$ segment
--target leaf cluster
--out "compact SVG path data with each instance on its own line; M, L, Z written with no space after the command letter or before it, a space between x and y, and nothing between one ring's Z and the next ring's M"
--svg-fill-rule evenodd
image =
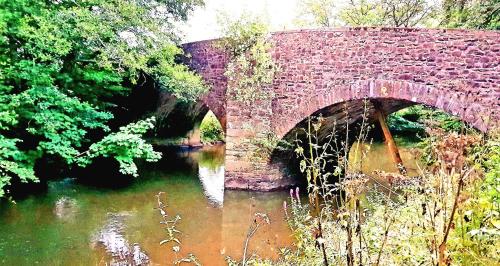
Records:
M33 174L33 166L36 160L48 155L55 155L70 165L82 159L74 159L98 138L110 130L109 125L114 111L121 108L119 98L129 95L131 85L146 77L154 78L160 86L184 100L194 100L206 90L200 77L195 75L184 66L177 63L177 58L182 52L177 45L179 39L175 24L187 20L187 15L197 6L202 4L202 0L162 0L154 1L108 0L0 0L0 137L2 144L0 151L0 162L2 174L0 181L0 193L4 193L1 188L10 183L11 178L18 177L23 181L36 180ZM117 132L92 147L92 153L104 156L116 156L124 173L135 173L129 156L150 159L158 157L138 139L140 134L136 132ZM137 129L141 122L130 126Z
M161 159L161 153L154 151L153 146L145 141L142 137L148 131L154 127L155 119L153 116L144 120L139 121L120 128L118 132L111 133L98 142L92 144L87 151L82 154L85 156L78 156L77 163L81 166L86 166L95 158L100 157L111 157L116 159L120 165L120 172L129 175L138 176L136 163L134 163L134 159L143 159L149 162L155 162Z

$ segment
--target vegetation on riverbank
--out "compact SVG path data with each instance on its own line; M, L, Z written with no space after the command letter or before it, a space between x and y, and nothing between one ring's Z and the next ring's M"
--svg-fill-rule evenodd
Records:
M110 133L123 124L115 115L122 113L124 99L131 91L134 86L140 86L148 78L153 78L160 87L174 94L177 98L188 101L193 100L207 90L200 77L189 71L185 65L178 64L176 58L183 53L177 46L179 38L173 24L186 20L189 13L197 6L204 3L200 0L178 1L104 1L100 0L84 1L52 1L0 0L0 197L4 195L5 189L12 181L25 182L38 180L35 163L41 159L53 158L59 163L58 168L77 164L84 165L97 156L88 156L85 163L81 164L81 154L99 147L99 155L114 157L121 163L123 173L136 174L132 159L146 157L153 161L160 155L139 143L144 130L134 131L134 127L155 122L148 120L127 127L133 131Z
M222 127L219 121L213 112L209 111L205 116L200 125L200 136L202 144L215 144L213 143L224 141L224 132Z
M441 128L449 132L460 132L466 130L466 125L456 117L455 117L440 110L428 108L422 105L416 105L401 110L391 114L388 117L388 123L391 131L397 134L410 135L418 135L422 137L426 136L426 123L432 123L433 126Z
M290 200L284 203L284 210L296 241L294 247L281 249L281 258L276 261L262 260L255 256L247 265L420 265L424 264L441 265L494 265L500 258L499 248L500 228L500 146L497 130L487 137L475 134L448 133L441 129L427 129L432 137L427 140L418 176L412 177L387 172L363 173L353 164L345 163L348 159L329 145L317 145L314 139L315 131L321 127L321 120L317 120L309 133L312 141L303 150L300 146L296 150L302 158L301 169L307 174L309 202L302 202L298 191L290 191ZM341 162L332 173L325 163L331 160ZM332 175L340 178L338 183L327 182Z

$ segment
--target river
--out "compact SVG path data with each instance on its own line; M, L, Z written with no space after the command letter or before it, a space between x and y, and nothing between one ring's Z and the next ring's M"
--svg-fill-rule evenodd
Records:
M141 166L141 178L122 188L106 189L82 184L71 178L49 182L49 188L46 193L31 196L14 204L5 202L0 204L0 265L126 265L127 254L139 260L148 261L153 265L171 265L176 258L171 245L159 245L168 236L160 223L161 218L156 206L156 195L160 192L165 192L168 214L172 217L178 214L181 218L179 225L181 246L180 255L194 254L203 265L223 265L225 256L241 259L246 234L256 212L269 214L271 225L262 226L251 240L248 250L262 257L276 258L280 247L293 245L291 233L285 223L282 205L289 195L286 191L260 193L240 191L223 191L224 166L224 146L213 146L194 151L179 150L166 154L161 162ZM363 170L381 169L394 170L382 144L373 144ZM404 161L412 160L409 151L404 148L401 152Z

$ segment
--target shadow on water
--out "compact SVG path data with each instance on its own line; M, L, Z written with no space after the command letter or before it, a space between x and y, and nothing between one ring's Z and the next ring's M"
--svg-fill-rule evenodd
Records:
M77 182L82 185L99 189L104 191L109 190L118 190L128 188L138 182L142 182L155 177L148 174L149 171L163 171L171 173L177 173L182 172L188 174L197 174L198 161L189 154L198 154L198 148L190 148L171 146L159 146L154 149L163 153L163 157L159 162L151 163L143 161L137 162L140 178L122 174L119 171L119 163L115 160L111 158L98 158L89 166L85 168L81 168L77 167L71 171L69 175L76 178ZM209 153L204 150L201 154Z

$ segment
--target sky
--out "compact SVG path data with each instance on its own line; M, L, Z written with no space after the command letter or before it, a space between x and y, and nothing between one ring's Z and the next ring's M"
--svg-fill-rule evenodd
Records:
M293 21L297 13L298 0L205 0L205 7L196 9L189 19L183 30L185 35L183 39L184 42L190 42L220 37L217 21L217 13L224 12L233 17L238 17L244 12L260 15L267 19L273 31L293 28Z

